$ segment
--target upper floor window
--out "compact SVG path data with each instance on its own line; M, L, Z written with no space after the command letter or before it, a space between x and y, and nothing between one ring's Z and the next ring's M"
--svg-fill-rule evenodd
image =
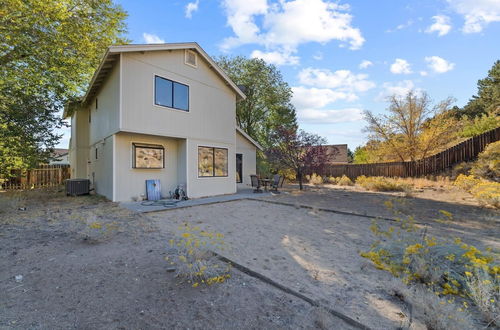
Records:
M187 111L189 111L189 86L170 80L157 76L155 76L155 104L158 105L172 108Z

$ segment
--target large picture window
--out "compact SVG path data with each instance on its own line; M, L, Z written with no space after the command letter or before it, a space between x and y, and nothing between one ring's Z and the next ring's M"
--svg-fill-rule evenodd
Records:
M168 107L180 110L189 111L189 86L170 80L157 76L155 76L155 103L156 105Z
M200 146L198 149L198 177L228 177L228 149L211 147Z
M164 168L164 147L160 145L155 145L143 144L133 143L133 168L142 169L160 169Z

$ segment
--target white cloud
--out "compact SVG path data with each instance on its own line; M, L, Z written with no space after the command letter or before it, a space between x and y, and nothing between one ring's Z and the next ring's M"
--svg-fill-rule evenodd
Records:
M292 102L297 109L304 109L308 108L319 109L324 107L329 104L339 100L352 101L356 100L357 96L351 92L337 91L327 88L309 88L302 86L298 86L296 87L292 87L293 96L292 98Z
M476 33L480 32L489 24L493 22L500 22L500 1L496 0L447 0L451 8L455 10L458 13L464 16L465 21L462 30L465 33Z
M152 34L147 33L143 33L143 37L144 41L148 44L163 43L165 43L165 40L160 38L159 36Z
M396 28L392 29L387 29L389 30L385 31L391 33L399 30L402 30L411 26L415 22L411 19L406 22L407 23L401 24L399 24Z
M348 70L338 70L333 72L327 69L305 68L299 72L298 78L300 83L309 86L337 89L339 91L352 92L350 93L359 92L363 92L375 87L375 83L367 79L369 75L363 74L355 74Z
M345 122L351 122L363 120L363 110L356 108L348 108L344 109L335 110L325 109L306 109L298 110L298 119L303 122L313 124L331 124Z
M403 59L397 58L393 64L391 64L390 71L395 74L408 74L412 73L411 69L411 65L405 60Z
M438 56L432 56L428 57L425 57L425 61L428 63L428 67L437 73L444 73L449 71L453 69L455 65L454 63L451 63L444 59Z
M227 23L232 29L235 36L225 39L221 47L226 50L240 45L253 43L262 45L271 50L279 49L283 52L294 53L299 45L310 42L327 43L333 40L338 40L349 44L351 49L359 49L365 41L359 29L351 27L352 15L346 12L350 7L325 0L299 0L281 1L268 5L267 0L224 0L223 4L227 17Z
M191 2L186 5L185 10L185 17L188 18L192 18L192 13L197 11L198 9L199 4L199 0L194 1L196 2Z
M318 60L322 60L323 58L323 53L321 52L317 52L317 53L313 55L313 59Z
M364 60L359 64L359 68L361 69L365 69L373 65L374 64L370 61L368 60Z
M407 94L411 90L421 91L417 87L416 89L414 83L410 80L405 80L400 82L392 83L387 82L382 85L383 89L376 99L378 101L386 101L387 97L394 95L399 96L403 96Z
M437 32L439 36L443 36L447 34L448 34L451 29L450 19L448 16L442 15L437 15L432 17L434 21L434 23L428 27L425 31L426 33L430 33Z
M428 72L426 71L420 71L420 75L423 76L427 76L428 74Z
M267 52L263 52L259 50L254 50L251 54L251 58L259 58L269 63L277 65L295 65L299 64L299 57L294 56L289 53L275 51Z

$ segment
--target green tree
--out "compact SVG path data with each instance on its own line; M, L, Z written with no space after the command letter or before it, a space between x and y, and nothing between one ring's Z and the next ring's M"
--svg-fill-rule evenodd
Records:
M356 164L364 164L369 163L369 157L368 153L367 148L366 146L359 146L355 148L353 155L353 163Z
M470 118L478 117L484 114L496 114L500 113L500 60L497 60L489 71L487 77L478 81L477 85L478 87L478 94L474 96L469 101L461 110L457 112L458 116L461 117L464 115Z
M292 92L290 86L284 81L280 72L274 65L268 64L264 61L260 59L249 59L241 56L233 57L222 56L215 60L218 64L238 86L240 86L247 97L246 99L237 103L236 116L237 124L265 148L270 148L271 135L278 127L282 127L297 129L297 124L295 109L291 103Z
M0 0L0 175L7 175L12 168L25 169L47 160L50 152L61 137L53 131L63 125L60 114L65 104L82 94L107 47L112 44L127 42L122 36L125 31L125 12L110 0Z

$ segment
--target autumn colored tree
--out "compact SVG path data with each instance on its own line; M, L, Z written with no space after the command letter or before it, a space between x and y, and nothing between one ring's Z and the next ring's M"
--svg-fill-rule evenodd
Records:
M377 146L379 157L387 161L412 161L424 158L444 149L456 139L457 133L456 120L450 111L450 106L453 100L449 98L433 106L428 94L411 91L404 96L393 95L389 99L388 113L377 116L372 111L365 111L365 118L368 123L366 128L373 145Z
M296 177L299 183L300 190L303 190L303 179L305 174L319 173L323 172L324 167L330 161L330 157L325 146L326 140L318 135L305 132L305 131L281 126L276 128L271 135L272 145L266 152L267 160L276 168L282 170L292 170L296 173Z
M47 160L50 152L61 137L54 131L63 125L60 114L66 103L79 97L83 92L106 49L109 45L128 42L122 37L125 30L125 12L110 0L0 0L0 175L8 175L11 169L25 169Z

